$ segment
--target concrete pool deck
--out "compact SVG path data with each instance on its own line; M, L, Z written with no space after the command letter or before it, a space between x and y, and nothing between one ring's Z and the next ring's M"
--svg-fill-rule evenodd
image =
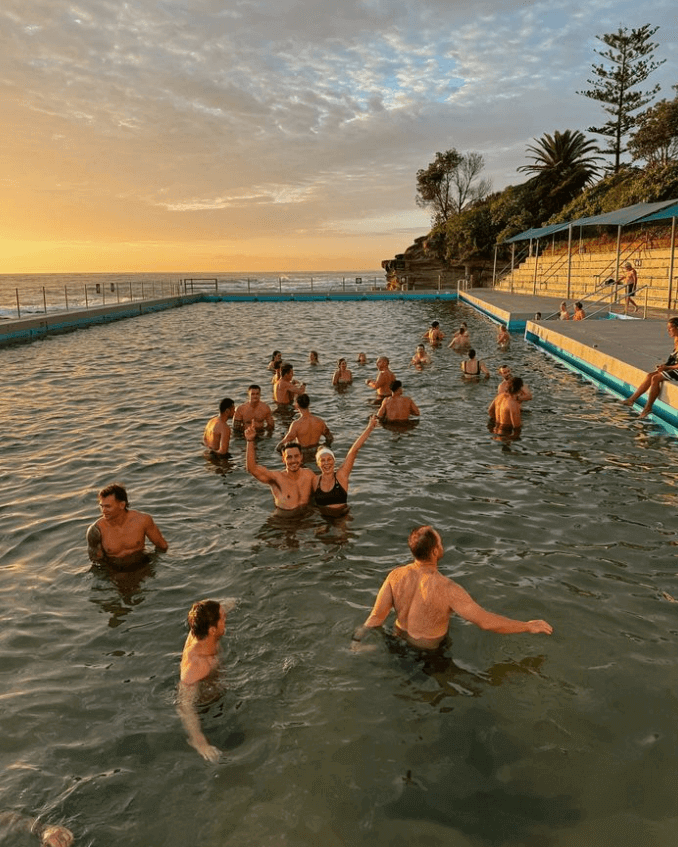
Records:
M525 339L576 372L582 374L600 387L620 397L629 397L648 372L654 369L657 363L665 361L672 348L671 340L666 331L666 321L671 315L665 312L654 312L643 320L632 317L606 318L577 321L546 320L537 322L533 320L535 313L540 312L545 317L556 312L562 299L524 295L481 289L460 292L460 299L497 322L507 325L510 330L524 333ZM678 383L664 382L660 396L653 408L652 416L673 431L678 430ZM635 408L643 407L639 400Z

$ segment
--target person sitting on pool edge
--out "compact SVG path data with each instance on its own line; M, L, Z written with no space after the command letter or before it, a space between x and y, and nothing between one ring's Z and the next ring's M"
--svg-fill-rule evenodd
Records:
M252 425L243 433L247 441L246 458L246 470L259 481L269 486L279 515L289 517L300 513L308 507L312 495L315 475L311 470L302 467L303 454L301 446L296 442L288 442L282 446L282 457L285 467L284 471L272 471L256 462L254 441L257 436L256 428Z
M654 371L649 373L630 397L623 401L623 405L631 406L647 391L648 397L639 419L647 417L660 393L663 381L668 381L674 384L678 384L678 317L671 317L667 324L667 332L674 340L674 348L665 363L657 365Z
M378 419L390 423L400 423L407 422L411 415L419 417L420 411L412 399L408 396L403 395L402 390L402 382L397 379L390 383L391 396L385 398L382 403L377 415Z
M214 455L222 458L226 458L230 457L229 448L230 442L231 430L227 422L234 416L235 410L235 406L234 401L230 398L223 398L219 407L219 414L210 419L205 428L203 436L203 444Z
M203 758L211 762L217 762L221 754L219 749L209 744L201 729L199 717L196 708L203 697L208 700L213 699L216 686L207 684L217 679L219 643L224 634L227 615L235 607L236 602L232 597L220 603L213 600L202 600L193 604L187 616L190 631L186 639L182 655L177 704L180 717L188 736L189 744L194 747Z
M393 607L396 613L394 632L413 647L430 650L437 649L447 636L450 616L454 613L484 630L502 634L530 633L551 635L553 628L544 620L519 621L492 613L484 609L458 584L438 572L438 563L444 554L441 536L432 526L421 526L412 530L407 541L415 561L391 571L382 585L371 613L362 626L357 627L352 637L352 650L360 651L362 639L372 630L382 626Z
M296 398L295 405L299 413L300 417L293 421L284 437L276 447L277 452L282 452L283 445L289 442L297 442L301 446L303 451L314 449L319 445L321 437L324 437L325 443L328 447L333 441L332 434L324 420L310 412L310 399L307 393L302 393Z
M136 568L148 563L149 557L145 550L146 537L160 552L167 552L168 545L151 516L145 513L129 509L128 497L125 487L117 482L101 489L97 495L103 516L90 526L86 535L90 560L97 563L109 565L121 571Z

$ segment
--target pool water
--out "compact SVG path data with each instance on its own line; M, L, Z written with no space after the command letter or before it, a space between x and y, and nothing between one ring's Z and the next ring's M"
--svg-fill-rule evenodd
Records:
M200 304L0 351L3 375L0 498L0 586L3 622L0 651L3 682L1 804L68 825L80 845L217 846L459 845L674 845L678 805L676 787L678 590L675 441L658 428L634 422L617 402L513 336L509 353L496 351L494 325L462 304L359 303ZM376 408L363 379L374 377L376 356L384 354L421 410L420 425L398 432L377 427L360 453L351 476L349 516L331 521L314 512L293 522L274 518L271 492L244 471L245 440L234 436L231 461L212 465L201 450L202 428L225 395L242 402L252 381L270 397L267 363L273 349L281 349L334 433L340 460ZM454 619L444 654L424 659L387 635L374 637L375 651L357 655L349 651L352 629L365 619L387 570L411 560L405 539L412 526L433 523L447 548L439 567L489 609L518 619L545 618L555 627L553 636L496 636ZM188 744L174 706L187 609L197 598L237 596L223 642L221 675L227 692L200 715L206 736L226 753L219 765L205 763ZM171 546L147 570L115 578L89 565L84 539L86 528L98 515L96 490L115 479L127 485L132 507L151 512ZM442 345L422 372L408 366L421 335L435 318L448 335L465 319L475 348L493 373L489 382L462 382L457 354ZM503 361L534 391L518 441L502 441L488 431L486 414ZM344 392L331 387L337 357L347 356L356 382ZM259 445L258 460L267 467L283 467L276 452L277 432ZM311 348L319 351L320 366L307 364ZM354 363L361 349L369 356L367 367Z

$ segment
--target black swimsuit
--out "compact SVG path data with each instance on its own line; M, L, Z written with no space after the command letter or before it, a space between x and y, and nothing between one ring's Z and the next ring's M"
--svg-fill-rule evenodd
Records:
M323 491L320 487L320 481L314 495L316 505L320 506L345 505L347 502L347 492L340 484L337 479L335 473L335 483L333 487L330 491Z
M672 370L668 370L663 372L664 376L669 380L678 382L678 369L674 369ZM678 365L678 349L669 356L665 364L667 366L673 366Z

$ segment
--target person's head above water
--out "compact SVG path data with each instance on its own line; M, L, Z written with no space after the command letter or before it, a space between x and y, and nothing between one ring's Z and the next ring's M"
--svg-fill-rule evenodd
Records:
M111 496L119 502L124 503L126 510L129 506L128 496L124 486L118 483L113 483L101 489L98 493L98 498L100 501Z
M188 613L187 618L190 630L194 637L199 640L206 638L209 633L210 628L218 625L221 615L221 604L215 600L206 599L194 603Z
M310 398L308 394L302 393L297 396L296 401L296 405L301 409L308 409L310 406Z
M412 530L408 538L408 544L413 555L418 561L427 561L431 559L438 546L441 545L441 538L437 531L430 525L424 525L416 528Z
M220 403L219 410L221 415L226 411L234 406L234 401L230 398L224 398Z

